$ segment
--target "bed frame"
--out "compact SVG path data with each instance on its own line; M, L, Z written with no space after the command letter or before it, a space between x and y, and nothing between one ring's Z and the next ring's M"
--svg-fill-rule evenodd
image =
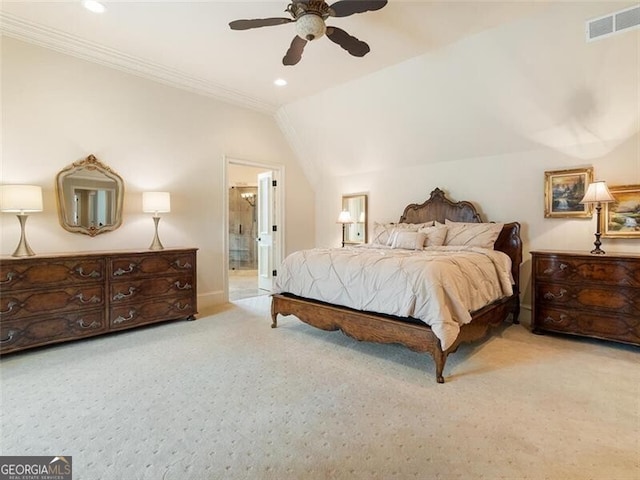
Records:
M277 315L294 315L307 324L328 331L340 330L347 335L357 340L381 343L398 343L418 352L427 352L432 356L436 367L436 379L438 383L444 383L443 371L448 355L456 351L460 344L477 340L485 336L490 328L499 325L511 316L513 323L517 323L520 309L519 294L519 270L522 259L522 242L520 236L520 223L515 222L505 224L495 243L494 248L507 254L512 259L512 275L514 280L513 295L499 300L483 308L472 313L472 321L468 324L462 325L458 337L451 347L443 351L439 340L428 325L412 319L356 310L300 297L286 293L272 294L272 328L277 328ZM447 199L443 191L437 188L432 191L429 199L421 204L411 204L406 207L399 221L403 223L422 223L434 220L444 223L446 218L452 221L482 223L481 217L471 202L466 201L456 202Z

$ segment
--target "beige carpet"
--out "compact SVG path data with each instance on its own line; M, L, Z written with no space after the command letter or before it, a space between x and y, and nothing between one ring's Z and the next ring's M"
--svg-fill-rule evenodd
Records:
M72 455L75 480L344 479L575 479L640 480L640 349L596 341L532 335L524 326L507 326L485 342L465 347L449 358L443 386L436 383L431 358L399 346L358 343L339 333L316 330L291 317L280 317L278 329L270 329L269 296L243 300L193 322L173 322L105 337L5 356L1 361L1 455Z

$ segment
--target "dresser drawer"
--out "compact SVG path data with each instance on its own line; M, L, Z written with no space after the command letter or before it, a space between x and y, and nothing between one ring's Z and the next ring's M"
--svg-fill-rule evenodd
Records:
M101 308L64 314L54 314L49 316L31 319L4 321L0 324L0 353L8 353L15 350L64 341L101 334L107 331L108 325L104 317L104 312Z
M49 259L31 262L27 260L22 262L12 261L4 261L0 263L0 290L3 294L20 289L35 289L44 287L88 283L96 283L104 281L105 275L105 259L90 259L58 260Z
M110 326L111 330L129 328L135 325L139 325L161 321L185 318L192 316L196 313L192 295L186 294L181 295L171 296L164 298L160 298L137 304L113 306L110 309Z
M4 293L0 299L0 318L3 322L9 320L42 314L56 313L76 310L80 308L104 306L103 286L99 285L92 286L59 288L53 289L32 290Z
M613 312L624 314L634 315L640 318L640 289L624 288L601 287L594 284L588 285L558 284L541 281L535 284L535 297L540 305L556 306L566 308L590 308L602 310L606 313Z
M160 277L137 280L136 279L115 281L110 285L110 299L111 305L115 305L133 301L143 301L149 298L153 298L165 295L173 295L180 294L184 292L193 293L194 289L192 275L187 274L167 277Z
M614 259L599 259L595 261L589 257L544 256L536 258L534 266L536 279L541 281L546 280L581 283L582 282L595 283L601 285L607 285L640 287L640 261L621 261Z
M186 272L193 273L195 270L195 254L187 252L168 252L166 253L149 255L127 256L111 259L110 276L112 280L126 279L149 276L149 275L182 273Z
M556 308L548 306L542 306L536 309L534 323L536 327L545 330L619 341L627 343L640 344L640 317L620 314L608 314L570 308Z

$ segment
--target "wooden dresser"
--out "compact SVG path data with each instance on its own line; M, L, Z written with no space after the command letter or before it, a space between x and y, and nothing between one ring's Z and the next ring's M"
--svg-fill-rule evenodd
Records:
M2 354L48 344L67 341L158 322L183 318L194 319L197 312L196 267L196 249L176 249L89 253L66 255L40 255L20 258L4 257L0 260L0 350Z
M532 327L535 334L544 331L557 332L603 339L636 345L640 345L640 255L626 254L614 254L596 255L580 252L533 251L532 272L533 296Z

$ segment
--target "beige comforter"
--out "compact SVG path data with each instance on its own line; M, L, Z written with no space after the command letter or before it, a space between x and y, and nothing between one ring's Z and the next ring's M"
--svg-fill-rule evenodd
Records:
M429 325L445 350L454 342L459 332L460 325L470 322L470 313L503 297L512 295L511 261L507 255L498 251L472 247L431 247L422 251L416 251L367 246L348 248L302 250L288 256L279 270L275 285L276 293L287 292L296 295L356 309L418 319Z

